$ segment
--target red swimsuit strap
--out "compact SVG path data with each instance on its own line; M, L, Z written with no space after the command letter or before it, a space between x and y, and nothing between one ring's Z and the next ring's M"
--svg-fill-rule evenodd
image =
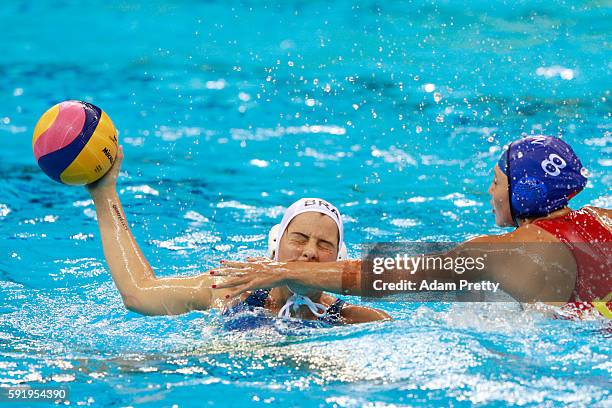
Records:
M560 217L537 220L533 224L552 234L570 249L576 262L577 270L575 288L570 302L585 301L590 305L592 300L606 298L612 289L612 277L609 272L611 268L612 232L605 226L605 222L597 212L587 206Z
M544 219L536 220L533 224L545 230L555 236L562 242L566 244L580 242L588 243L605 242L612 242L612 232L605 227L599 216L595 211L588 207L585 207L579 210L572 211L564 216L548 219Z

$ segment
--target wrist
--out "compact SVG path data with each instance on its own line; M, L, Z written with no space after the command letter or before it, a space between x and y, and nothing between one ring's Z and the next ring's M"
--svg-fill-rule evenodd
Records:
M294 283L298 283L299 279L299 271L295 268L296 264L295 262L290 262L285 264L284 268L283 279L283 284L288 285Z
M361 288L361 260L350 260L348 261L344 261L337 263L341 266L340 270L341 276L341 285L342 293L345 294L354 295L360 292Z
M114 186L112 187L96 188L88 190L91 196L91 197L94 201L94 202L105 199L115 197L118 195Z

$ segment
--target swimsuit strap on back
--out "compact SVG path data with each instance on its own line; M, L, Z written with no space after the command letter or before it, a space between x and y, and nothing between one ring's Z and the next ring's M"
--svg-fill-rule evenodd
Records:
M570 302L592 302L595 298L604 299L612 292L612 276L610 272L612 268L612 256L611 252L612 234L605 226L597 213L591 209L586 207L556 218L536 220L533 224L543 229L556 237L570 249L576 262L577 270L575 287Z
M536 220L533 224L547 231L569 246L573 243L589 243L612 242L612 234L600 220L601 217L593 210L587 206L581 209L573 211L563 216L549 219L544 219Z

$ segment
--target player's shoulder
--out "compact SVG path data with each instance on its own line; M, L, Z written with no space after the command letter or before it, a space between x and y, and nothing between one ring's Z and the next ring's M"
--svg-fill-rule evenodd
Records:
M526 224L519 227L508 233L497 235L488 235L475 237L465 242L467 243L472 244L492 244L519 243L546 242L555 243L560 241L555 236L534 224Z
M594 213L600 217L604 217L611 221L612 217L612 209L608 209L599 207L591 206L586 206L581 208L584 210Z

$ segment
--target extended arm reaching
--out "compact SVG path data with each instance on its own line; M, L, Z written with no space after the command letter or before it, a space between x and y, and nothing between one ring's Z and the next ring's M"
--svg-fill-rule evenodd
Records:
M209 274L180 278L157 278L139 247L132 234L116 190L116 182L123 157L122 149L120 147L114 167L100 181L86 186L95 204L105 257L113 279L126 307L130 310L147 315L181 314L193 310L200 310L209 308L214 300L211 289L211 282Z
M418 288L420 281L433 279L451 281L466 280L472 282L487 280L500 283L502 289L518 300L523 302L548 301L555 299L569 299L575 278L575 265L570 253L558 252L559 244L554 245L554 237L549 236L535 227L525 226L511 233L499 236L483 236L468 241L445 253L426 256L455 259L484 258L483 269L472 269L459 273L441 267L425 268L423 263L413 271L386 268L388 272L398 280L403 279L416 282ZM220 288L231 288L230 296L236 296L243 292L261 288L267 288L283 284L300 293L300 288L309 288L341 294L373 296L372 289L367 287L368 279L372 277L369 270L362 276L363 266L361 260L320 263L302 262L283 263L270 261L254 260L250 262L226 262L223 267L210 271L215 276L231 276L216 286Z
M227 293L231 298L247 291L265 288L270 288L287 284L295 293L304 293L306 288L346 295L361 295L361 260L354 260L331 262L290 262L284 263L261 258L250 258L245 262L223 261L223 266L209 272L211 276L229 277L215 286L219 289L229 289Z

